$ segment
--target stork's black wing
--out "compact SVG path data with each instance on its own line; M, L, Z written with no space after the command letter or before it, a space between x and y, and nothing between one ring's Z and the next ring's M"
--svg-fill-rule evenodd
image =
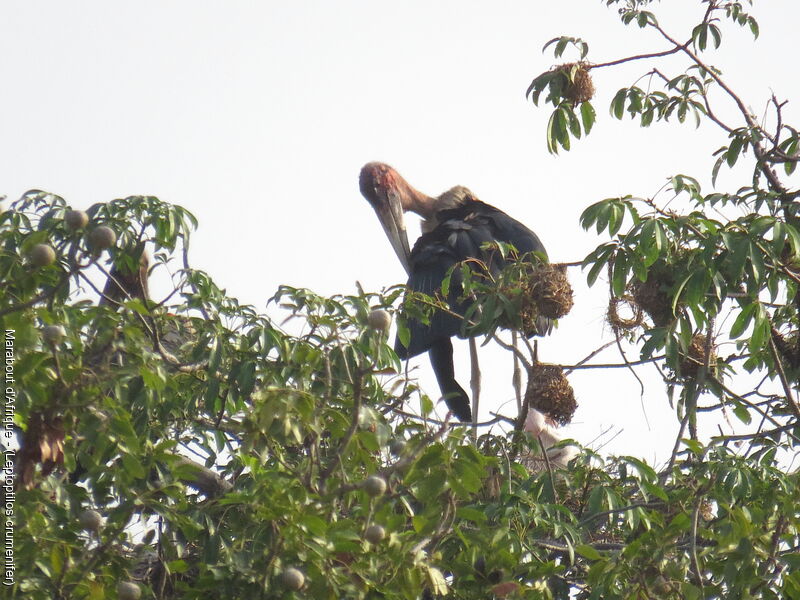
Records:
M503 267L505 263L495 252L488 258L480 247L486 242L498 241L513 244L520 254L534 251L546 254L544 247L536 234L524 225L496 208L479 201L471 200L456 208L443 211L437 214L438 226L432 231L420 237L412 250L410 260L411 271L408 282L409 289L433 296L440 290L442 282L451 268L469 258L478 258L490 263L489 267L494 271ZM438 310L427 325L415 320L409 322L410 338L407 348L397 341L396 350L403 358L417 355L429 349L439 340L461 334L461 319ZM469 305L469 301L459 301L460 289L459 269L455 269L452 274L448 302L453 312L463 315ZM540 334L549 331L550 321L546 319L537 324Z
M513 244L520 254L536 251L546 255L544 247L534 232L496 208L479 201L470 200L456 208L442 211L437 214L438 226L432 231L420 237L411 252L408 286L411 290L433 296L440 291L443 280L454 266L469 258L481 258L494 273L505 265L505 261L496 252L487 257L481 247L486 242L498 241ZM398 355L403 359L428 350L432 366L448 408L463 422L472 419L469 398L454 376L452 335L461 335L462 319L447 313L436 310L428 325L413 319L408 324L410 335L407 349L398 339L395 345ZM451 276L450 290L447 302L454 313L464 315L470 302L458 299L461 293L460 269L454 269ZM537 322L537 331L542 334L550 331L551 321L541 317Z

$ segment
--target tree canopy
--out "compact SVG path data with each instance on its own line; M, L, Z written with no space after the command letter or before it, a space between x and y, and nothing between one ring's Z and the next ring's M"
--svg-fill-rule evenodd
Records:
M464 328L500 343L519 367L517 413L495 417L508 425L502 435L431 418L434 401L405 372L388 339L388 319L425 318L446 307L435 297L404 297L403 286L325 298L306 289L281 286L269 301L282 323L231 297L189 261L189 240L197 223L188 210L140 195L93 206L84 214L55 194L32 189L0 214L0 328L5 336L4 462L15 471L15 494L7 491L3 588L8 598L484 598L800 598L800 551L796 449L800 439L800 230L795 173L800 132L784 120L785 100L773 95L769 118L756 117L705 56L735 26L760 34L748 2L699 1L697 23L689 32L669 32L659 24L656 4L646 0L606 0L626 25L651 32L662 49L594 64L586 40L557 36L544 47L558 57L575 50L578 61L557 66L535 78L527 91L533 102L554 107L546 133L548 149L559 153L590 132L598 116L591 102L604 70L635 60L643 76L614 95L610 117L635 119L644 127L671 120L713 124L721 135L711 182L722 169L747 167L747 181L735 190L704 192L697 174L675 174L656 198L619 197L599 201L586 208L579 225L608 237L580 263L589 282L609 284L609 322L619 343L635 344L641 355L626 366L658 368L682 427L667 465L657 467L633 456L605 456L583 447L567 465L552 459L543 438L523 433L528 411L535 407L558 421L553 404L543 403L542 372L569 375L560 366L542 365L524 334L538 285L518 262L493 278L473 266L463 267L464 293L475 300ZM698 413L747 423L749 433L702 438L696 428ZM157 301L146 292L149 271L170 272L175 290ZM658 61L674 54L687 60L683 72L666 74ZM718 116L725 102L734 106L736 118ZM590 355L573 367L592 365Z

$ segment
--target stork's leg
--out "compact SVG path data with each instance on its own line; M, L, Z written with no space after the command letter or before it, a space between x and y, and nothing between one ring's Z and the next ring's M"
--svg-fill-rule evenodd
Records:
M429 357L441 391L449 410L462 422L472 421L469 398L454 377L453 348L450 337L435 341L429 351Z
M517 407L517 415L522 412L521 374L520 362L516 351L518 346L517 332L512 330L512 345L515 351L513 354L513 365L512 384L514 389Z
M476 339L472 337L469 340L471 371L471 378L470 382L472 395L472 419L474 425L478 422L479 403L481 376L478 358ZM473 427L473 437L477 437L477 429Z

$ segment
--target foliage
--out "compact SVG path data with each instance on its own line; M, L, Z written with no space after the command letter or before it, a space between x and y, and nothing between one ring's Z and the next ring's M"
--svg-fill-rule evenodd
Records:
M639 344L642 361L663 360L668 372L662 372L671 398L677 391L682 436L688 428L688 447L704 460L710 470L721 457L717 451L698 453L697 412L724 412L728 407L745 424L752 424L752 433L734 438L748 443L741 455L745 465L763 464L794 481L797 475L791 468L791 456L796 456L800 351L800 294L797 264L800 256L800 224L796 207L800 190L789 185L800 157L798 130L784 121L785 102L772 95L770 121L753 116L742 99L726 82L721 70L706 62L705 53L722 45L725 31L730 25L747 28L757 38L760 27L749 9L752 2L713 0L697 3L699 21L683 40L664 30L651 2L643 0L607 0L606 5L616 7L623 23L652 32L668 49L600 63L590 63L588 45L578 38L564 36L553 41L556 57L574 45L586 70L592 72L634 61L645 61L645 72L633 85L620 89L610 101L610 115L616 119L633 118L643 127L676 118L681 124L691 116L696 125L706 120L722 131L726 142L713 153L717 158L710 175L711 185L716 185L721 168L733 169L732 178L745 171L746 183L734 191L703 191L699 178L684 174L673 175L656 198L619 197L596 202L583 212L580 225L609 237L582 261L591 285L607 272L612 310L622 303L650 318L649 326L615 327L616 335ZM783 520L772 524L772 566L764 572L726 571L712 566L718 551L710 546L693 550L692 578L702 597L797 597L793 559L783 559L797 551L797 531L783 528ZM534 79L528 93L537 105L546 89L546 101L555 107L547 135L549 150L570 149L570 140L590 131L593 120L584 121L584 132L577 125L580 118L595 111L569 101L558 67ZM666 74L658 61L670 55L683 56L688 62L683 73ZM746 391L733 391L749 379L740 377L745 372L754 374L757 384ZM787 505L776 517L791 520L798 516L795 508ZM737 350L728 356L718 356L717 347L734 343ZM727 444L734 439L720 435L711 444ZM728 108L726 102L734 109L734 117L720 117ZM748 514L742 522L751 525L757 518ZM710 397L712 404L700 405L700 400Z
M617 330L618 335L641 344L642 361L666 364L665 383L679 397L675 408L683 425L668 465L659 471L636 457L604 457L585 449L565 470L550 462L540 471L526 469L526 454L540 455L539 441L520 434L525 406L508 435L482 435L475 443L463 428L431 418L434 403L407 378L382 329L368 326L372 309L393 310L403 288L325 298L304 289L281 287L270 301L289 318L281 327L251 306L241 305L188 263L187 250L194 219L188 212L150 197L133 197L91 207L89 229L108 224L119 240L108 255L87 245L85 231L66 226L63 198L32 190L0 214L0 331L13 332L15 423L23 448L7 455L17 467L15 581L6 593L13 598L114 598L119 582L135 581L146 598L413 598L443 596L462 598L800 598L797 473L786 466L798 443L797 406L800 239L793 192L777 177L776 165L790 176L797 162L798 131L778 120L777 130L766 131L743 109L740 124L725 124L712 112L708 92L718 86L739 106L717 69L701 62L702 51L723 42L724 18L758 33L757 23L739 2L703 2L705 12L685 45L661 30L650 2L609 0L626 24L652 30L672 45L668 50L634 58L646 60L682 53L691 61L685 74L669 78L652 69L665 89L644 92L635 85L618 93L610 103L613 117L636 116L643 125L693 114L716 123L729 135L714 171L750 160L753 176L748 185L732 193L703 193L698 179L677 174L668 185L689 209L679 213L660 200L625 197L597 202L585 211L581 223L610 237L583 261L590 283L607 271L613 299L642 303L644 285L665 302L642 330ZM489 277L471 264L454 273L463 294L477 299L466 314L465 331L497 338L527 366L536 358L499 339L502 327L523 329L517 290L526 270L514 263ZM577 44L580 62L537 77L528 93L555 106L547 136L552 152L591 131L596 111L569 88L587 72L631 59L591 65L586 41L563 37L550 44L558 55ZM137 268L143 247L153 250L155 272L173 271L174 292L160 302L130 294L123 302L95 303L104 282ZM751 433L700 440L695 426L697 411L728 411L753 428ZM440 298L407 298L405 314L425 319ZM54 247L55 263L36 267L27 256L40 243ZM735 393L742 368L764 379L755 388ZM740 341L736 354L719 358L713 348L721 337ZM87 509L99 511L104 521L96 531L81 517ZM63 325L64 340L43 340L46 325ZM384 527L386 538L366 533L374 524ZM710 207L736 216L709 218Z

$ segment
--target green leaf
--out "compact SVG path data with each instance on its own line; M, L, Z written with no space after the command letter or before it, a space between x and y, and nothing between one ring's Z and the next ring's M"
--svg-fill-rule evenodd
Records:
M650 482L643 480L640 483L641 487L651 496L658 498L666 502L669 500L668 495L664 489L660 486Z
M214 337L213 342L212 341L208 356L209 364L209 372L213 373L217 371L221 363L222 354L221 349L221 345L218 338Z
M738 136L734 136L731 142L725 155L728 166L731 167L735 164L738 158L742 148L744 144L744 140Z
M301 525L309 532L313 535L321 538L325 536L328 530L328 523L324 520L314 515L303 515L300 520Z
M624 214L624 208L618 204L613 203L608 206L608 225L609 235L613 237L617 234L621 227Z
M610 111L613 116L619 120L623 119L625 104L625 100L627 93L627 88L622 88L617 92L612 101L610 105Z
M746 406L736 403L733 408L733 411L735 415L742 423L746 424L750 424L752 420L751 414Z
M753 17L748 17L748 23L751 31L754 36L754 38L758 38L760 32L759 30L759 26L755 18Z
M619 252L616 256L613 266L612 273L612 289L615 296L622 296L624 292L627 282L629 267L627 256L623 253Z
M765 315L759 314L764 310L762 309L756 317L755 324L749 342L750 351L755 353L761 350L765 345L770 336L770 325L769 320Z
M404 347L408 348L410 344L410 330L407 325L405 319L399 319L397 327L397 335L400 342Z
M693 28L692 34L692 38L693 42L701 51L705 50L707 42L707 23L702 23Z
M602 202L598 202L591 205L584 210L580 217L580 221L581 227L587 231L596 220L598 214L602 208L604 203Z
M562 105L557 109L556 132L557 140L566 151L570 151L570 139L568 131L568 126L569 120L568 109Z
M564 111L568 119L569 130L576 139L580 138L582 134L581 125L579 120L572 107L565 107Z
M712 23L708 26L711 33L714 43L714 48L719 48L721 44L721 33L719 27Z
M427 570L427 577L431 593L442 596L448 593L448 588L446 580L441 571L434 567L428 565Z
M589 545L585 544L575 545L575 552L586 558L590 560L598 560L602 559L602 555L593 547Z
M758 303L754 303L750 304L743 309L741 311L735 320L732 326L729 334L732 339L735 339L741 336L748 327L758 307Z
M712 169L712 185L716 186L717 177L722 164L726 161L726 155L722 154L716 161ZM724 151L727 148L723 148Z
M457 508L456 514L458 518L475 522L481 524L487 522L487 517L485 511L465 506Z
M552 113L548 122L546 134L547 148L551 154L558 154L557 125L557 120L559 117L559 112L557 108Z
M441 286L442 295L446 298L448 298L450 294L450 288L451 280L453 272L453 269L449 269L446 275L442 281Z
M587 136L589 134L596 120L596 114L595 110L590 102L588 101L582 103L580 107L581 119L584 131Z
M763 281L765 268L764 259L761 251L752 241L749 246L749 253L751 272L753 277L752 286L748 286L749 288L754 289L761 286Z
M146 473L142 465L138 459L132 455L124 452L121 456L124 469L134 478L140 479L144 477Z
M178 560L174 560L167 563L167 569L168 573L177 573L175 574L183 573L189 570L189 564L185 560L179 559Z

